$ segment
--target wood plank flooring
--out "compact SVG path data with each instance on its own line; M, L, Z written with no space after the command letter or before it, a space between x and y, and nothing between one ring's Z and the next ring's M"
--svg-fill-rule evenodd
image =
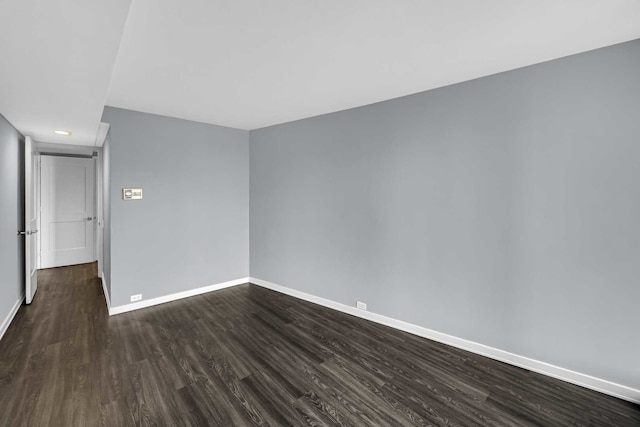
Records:
M0 344L0 426L255 426L330 426L334 425L357 426L559 426L568 425L617 426L640 426L640 406L353 317L248 284L109 318L94 264L40 271L38 293L33 305L22 307Z

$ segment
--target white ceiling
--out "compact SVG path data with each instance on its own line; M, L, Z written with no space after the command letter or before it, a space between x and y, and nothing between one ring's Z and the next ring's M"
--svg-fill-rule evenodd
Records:
M108 87L131 0L0 0L0 112L24 134L41 141L70 144L93 145L107 95ZM53 129L71 130L74 134L69 137L53 135Z
M103 104L244 129L253 129L380 101L630 40L640 38L640 0L447 0L233 0L133 0L129 9L130 0L0 0L0 111L21 131L43 141L93 145ZM55 127L75 131L71 138L53 136Z

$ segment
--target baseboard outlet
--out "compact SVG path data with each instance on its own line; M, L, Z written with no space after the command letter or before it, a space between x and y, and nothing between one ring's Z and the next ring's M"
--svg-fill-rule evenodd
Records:
M109 308L109 315L115 315L144 308L162 304L177 300L194 296L222 289L248 283L250 278L245 277L243 278L203 287L185 291L164 296L141 301L133 303Z
M0 341L8 329L11 323L15 317L21 306L25 298L24 295L18 299L0 326Z
M104 273L103 271L99 276L101 280L103 291L105 297L105 301L107 306L107 310L110 310L110 306L111 306L110 302L110 298L109 294L107 290L107 286Z
M640 404L640 390L584 374L495 348L471 341L446 334L368 311L364 311L351 306L313 295L260 279L249 277L250 283L335 310L384 325L425 338L435 341L535 372L638 404Z

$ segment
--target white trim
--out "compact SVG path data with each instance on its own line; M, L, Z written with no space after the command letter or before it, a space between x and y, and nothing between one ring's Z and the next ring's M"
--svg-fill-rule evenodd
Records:
M101 122L96 133L96 137L94 142L94 146L97 147L101 147L103 146L110 127L110 124L102 122Z
M104 272L101 272L99 276L101 280L103 291L105 297L105 301L107 306L107 310L110 310L110 297L108 292L107 291L107 287Z
M248 283L250 278L248 277L238 279L185 291L142 301L124 305L109 308L109 316L114 315L144 308L161 304L210 292L230 287Z
M590 389L635 403L640 404L640 390L567 369L471 341L446 334L371 312L362 310L337 302L309 294L260 279L250 277L250 283L329 308L429 339L532 371Z
M95 246L95 253L98 266L99 277L102 277L103 262L104 232L102 224L103 222L103 207L104 197L103 193L104 189L103 178L103 151L101 147L97 151L98 154L96 158L95 171L96 176L95 183L96 187L95 194L95 213L96 221L94 222Z
M25 298L23 294L16 302L9 313L0 326L0 341L8 329L11 323L15 317Z

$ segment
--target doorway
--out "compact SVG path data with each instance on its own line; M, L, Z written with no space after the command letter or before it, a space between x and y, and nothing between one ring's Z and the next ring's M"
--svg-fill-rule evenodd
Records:
M26 136L25 151L25 196L30 195L25 203L25 212L34 212L26 215L27 230L20 232L28 238L25 250L26 262L27 276L25 280L26 303L30 304L33 300L37 287L37 271L50 268L92 263L97 261L98 277L101 277L103 229L101 225L103 218L103 182L102 147L96 146L81 146L35 142ZM34 274L28 275L32 269Z

